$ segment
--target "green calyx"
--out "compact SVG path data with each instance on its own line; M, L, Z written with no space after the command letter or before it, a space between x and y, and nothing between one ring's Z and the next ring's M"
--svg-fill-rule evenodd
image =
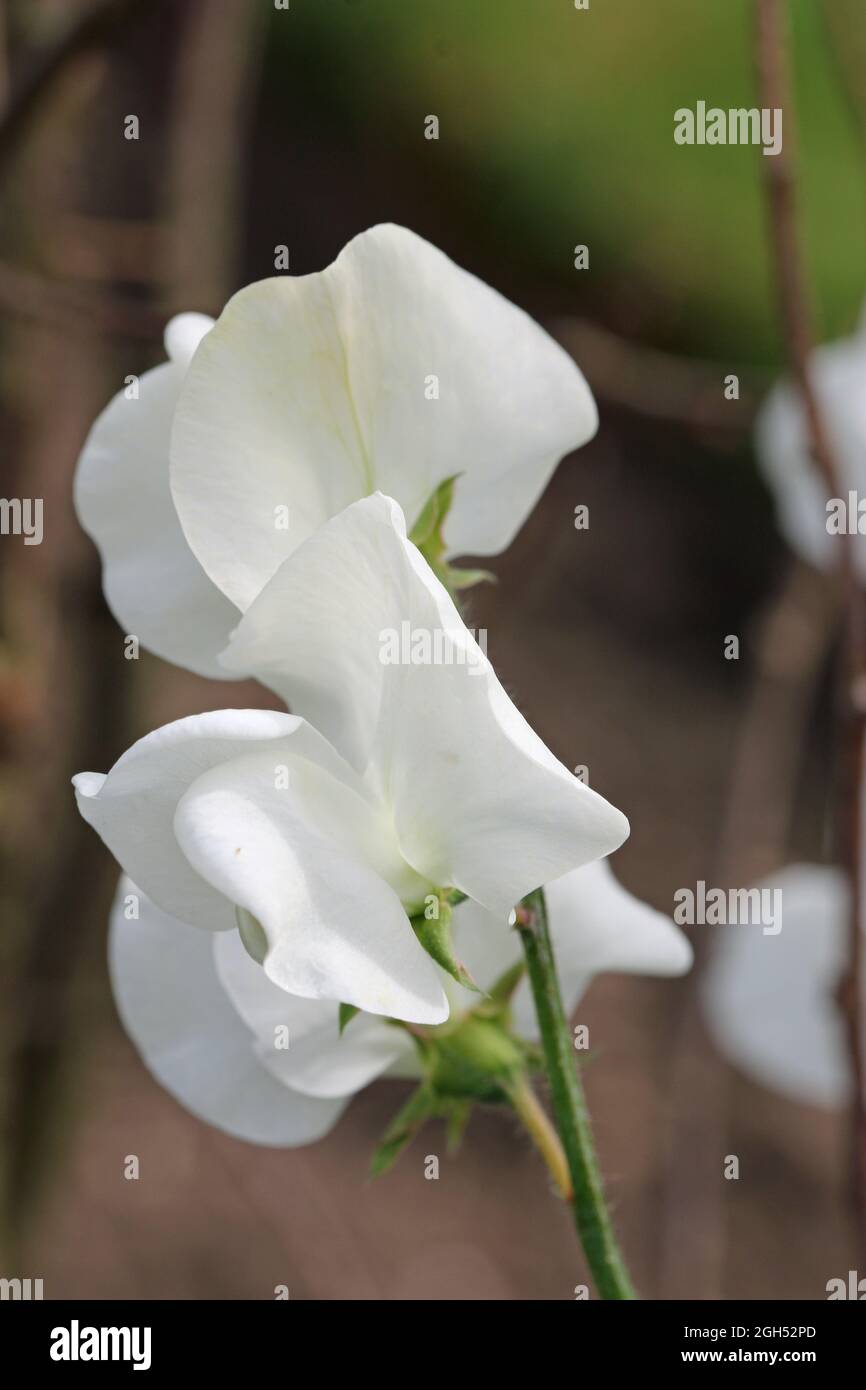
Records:
M372 1157L371 1172L374 1177L387 1171L427 1121L439 1117L446 1121L449 1153L457 1149L475 1104L513 1105L515 1095L525 1087L528 1076L539 1069L542 1061L537 1047L514 1036L510 1029L510 999L523 974L522 964L509 970L475 1009L434 1028L410 1027L424 1079L392 1121Z
M491 1104L507 1102L509 1087L525 1069L525 1056L520 1043L505 1030L500 1021L473 1011L460 1020L452 1032L447 1031L433 1043L425 1062L430 1084L438 1095L452 1099L476 1101Z
M495 582L495 577L491 572L480 569L462 569L451 566L445 558L446 545L442 533L442 529L453 501L454 486L460 474L455 474L439 484L423 508L410 532L410 539L418 548L449 593L453 597L459 592L482 582Z
M372 1157L371 1176L378 1177L390 1168L428 1120L438 1118L446 1120L448 1150L453 1153L460 1143L474 1104L510 1104L512 1095L527 1073L528 1057L526 1047L506 1031L501 1021L475 1011L455 1021L430 1030L412 1030L424 1073L424 1079L390 1123Z
M451 890L441 890L430 894L422 909L410 910L409 921L421 945L436 963L461 985L474 992L481 993L480 989L469 971L456 955L453 939Z
M435 1026L408 1025L392 1019L393 1026L407 1029L418 1053L423 1080L388 1126L372 1157L371 1172L374 1177L387 1171L429 1119L440 1118L446 1121L449 1152L457 1148L475 1104L518 1106L515 1098L526 1090L529 1075L540 1068L541 1058L537 1047L514 1036L511 1029L511 1000L526 971L522 960L518 960L497 979L489 993L482 991L456 953L453 937L453 909L467 898L461 890L449 887L432 890L423 902L407 906L407 915L418 940L437 965L479 998L474 1008L454 1011L448 1022ZM339 1017L341 1033L357 1012L343 1003Z

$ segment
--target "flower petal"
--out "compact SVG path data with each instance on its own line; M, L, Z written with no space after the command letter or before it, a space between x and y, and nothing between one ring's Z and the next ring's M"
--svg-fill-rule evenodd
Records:
M382 633L398 629L416 605L412 594L420 587L408 559L404 517L396 503L378 493L351 505L320 528L281 567L245 613L220 659L226 671L238 674L253 670L328 738L359 772L367 766L382 707L384 684L390 669L382 660Z
M597 415L590 391L574 362L527 315L420 238L400 227L378 225L354 239L322 274L268 279L245 288L232 299L195 356L179 402L172 441L172 491L188 542L215 584L244 611L283 560L328 517L378 488L396 497L412 524L438 484L462 472L444 535L452 553L494 554L508 545L563 455L596 432ZM275 525L276 509L289 508L288 529Z
M196 779L178 804L174 824L179 845L194 868L232 902L249 912L262 927L268 944L262 965L267 976L283 989L306 998L344 1001L371 1013L436 1024L448 1016L447 1002L434 967L416 939L399 896L377 867L372 867L373 847L383 831L374 811L351 791L330 774L290 767L288 786L275 787L273 754L266 753L227 762Z
M569 987L569 980L577 984L588 976L610 971L677 977L687 972L693 963L693 950L687 937L668 915L645 904L620 884L607 860L601 860L546 885L546 894L551 921L551 930L566 998L576 1000L579 991Z
M106 600L122 629L158 655L209 677L227 678L215 659L237 621L237 611L208 578L185 541L170 493L168 467L171 422L192 349L213 321L202 315L183 315L169 323L165 339L173 360L141 376L138 399L127 399L124 390L117 394L93 425L80 457L75 480L75 503L79 520L100 551Z
M79 811L101 837L126 873L165 911L191 924L216 930L232 929L237 925L233 906L194 870L178 846L172 824L178 802L194 780L205 771L252 749L270 750L275 763L283 761L290 746L293 756L305 755L341 766L332 749L300 719L281 712L261 710L229 710L212 712L176 721L142 738L123 754L108 774L80 773L73 779Z
M759 927L733 926L720 927L721 940L702 983L702 1000L709 1031L721 1053L758 1083L803 1103L841 1107L850 1097L852 1086L844 1023L835 996L846 965L850 896L844 874L836 868L794 863L757 885L763 890L782 891L782 929L777 935L764 934Z
M675 977L688 971L694 956L689 941L669 917L643 903L620 885L606 859L583 866L546 885L545 890L550 931L565 1009L570 1014L594 976L608 971ZM486 989L523 955L519 936L502 917L482 910L477 903L466 902L455 909L457 950L479 983ZM524 978L513 998L513 1016L517 1031L524 1037L538 1037L538 1028L529 983ZM452 996L452 1009L458 1005Z
M841 540L828 530L827 485L812 457L805 415L799 393L789 381L783 380L770 391L761 409L754 429L758 460L775 500L778 528L797 555L820 570L830 570L835 566ZM839 474L840 486L863 496L866 491L866 394L862 388L866 375L866 325L862 324L855 336L819 347L810 358L810 377L819 400ZM866 580L866 539L855 535L855 556L860 577Z
M411 571L404 615L413 630L442 636L441 662L389 665L371 759L390 802L404 858L433 882L453 884L493 912L504 914L531 889L618 848L630 831L625 816L568 771L544 745L503 690L489 661L460 619L449 596L415 547L402 539L403 556Z
M319 726L356 768L363 769L392 807L402 853L419 873L438 885L454 884L500 915L533 887L617 848L629 831L625 817L563 767L534 733L505 694L489 662L461 620L452 601L415 546L407 540L402 512L393 500L377 494L347 507L287 560L244 617L222 659L230 669L256 669L296 709ZM390 634L410 649L417 635L427 639L427 655L415 665L412 650L399 650L393 663L382 641Z
M151 1073L172 1096L201 1120L248 1142L279 1146L295 1146L315 1142L333 1126L345 1106L344 1098L317 1099L290 1089L270 1073L257 1055L254 1037L234 1007L218 978L213 952L213 938L163 913L127 879L121 879L112 913L109 952L112 985L121 1021ZM138 896L139 919L126 919L123 906L129 894Z
M199 346L214 324L213 317L197 312L185 312L175 315L166 326L164 337L164 345L168 358L174 363L186 370Z
M332 1097L353 1095L402 1059L413 1060L415 1047L405 1030L386 1024L380 1018L362 1013L353 1018L341 1036L339 1029L337 1004L332 1001L305 999L289 994L271 981L244 949L237 934L221 934L213 940L217 972L226 991L243 1019L256 1036L258 1055L274 1076L292 1088L314 1096ZM288 1047L282 1046L282 1029L288 1032Z

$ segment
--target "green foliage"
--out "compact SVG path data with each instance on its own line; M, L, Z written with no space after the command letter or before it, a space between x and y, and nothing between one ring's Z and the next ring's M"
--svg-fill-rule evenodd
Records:
M425 1121L435 1115L437 1110L437 1099L431 1087L425 1083L416 1090L394 1118L387 1128L371 1159L370 1174L374 1178L380 1176L390 1169Z
M412 1030L425 1079L389 1124L370 1162L372 1177L387 1172L427 1121L436 1117L445 1119L449 1152L456 1152L475 1104L512 1105L514 1092L530 1071L541 1069L542 1059L537 1047L511 1035L507 1005L490 998L472 1011L433 1029Z

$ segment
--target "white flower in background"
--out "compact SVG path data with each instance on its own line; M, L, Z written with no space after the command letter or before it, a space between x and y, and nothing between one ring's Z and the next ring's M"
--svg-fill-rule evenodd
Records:
M848 957L850 894L844 872L832 867L796 863L763 881L758 887L781 891L784 911L783 930L775 937L744 927L724 928L702 984L704 1011L710 1033L720 1052L758 1083L802 1103L839 1107L851 1096L851 1076L844 1021L836 999Z
M762 407L756 425L755 441L761 469L773 494L779 530L797 555L820 571L834 568L842 540L828 530L827 504L829 497L826 482L811 454L805 416L799 392L793 384L784 379L771 390ZM810 360L811 377L844 491L841 500L847 506L849 489L866 501L866 317L852 337L817 348ZM856 564L861 578L866 580L866 535L855 537Z
M183 719L142 738L106 774L82 773L75 780L79 807L129 875L163 911L193 925L218 931L234 928L241 908L245 943L275 985L308 999L327 998L403 1019L436 1023L448 1015L438 972L407 921L437 890L454 887L502 918L529 890L618 848L628 833L626 817L575 777L552 755L512 704L439 581L408 538L396 503L378 495L356 503L325 525L286 562L246 615L229 650L232 659L263 670L289 697L298 715L259 710L227 710ZM438 665L388 665L379 660L381 631L402 622L443 636L450 660Z
M213 326L202 315L185 315L168 326L167 345L171 362L142 377L139 401L117 396L93 427L80 461L75 494L79 518L101 551L107 600L121 625L159 655L207 675L225 675L215 663L227 633L288 555L330 517L378 489L400 502L411 528L440 484L459 474L444 532L448 555L491 555L505 549L533 507L562 455L588 441L598 425L594 401L580 371L566 353L528 316L421 238L397 226L378 226L353 239L329 268L315 275L271 278L241 290Z
M168 916L140 894L138 920L127 918L128 896L139 892L129 880L121 881L112 915L110 953L112 983L122 1021L152 1074L178 1101L203 1120L248 1142L291 1146L314 1142L329 1130L354 1094L379 1076L421 1077L419 1057L406 1030L365 1013L355 1016L340 1035L336 1004L291 996L273 984L245 952L236 933L204 933ZM574 1007L593 975L609 970L673 976L687 971L692 957L687 940L668 918L641 903L619 885L605 861L572 872L547 887L549 920L566 1008ZM466 901L454 910L456 944L479 983L486 989L522 957L520 941L505 919ZM530 993L524 978L512 1002L515 1032L530 1039L538 1035ZM480 999L438 970L440 987L449 995L453 1017L474 1008Z

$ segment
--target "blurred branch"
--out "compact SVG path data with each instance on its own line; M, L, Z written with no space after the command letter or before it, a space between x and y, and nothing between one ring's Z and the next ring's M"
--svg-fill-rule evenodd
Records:
M751 682L735 743L733 766L718 844L718 860L712 881L723 887L754 883L784 862L801 762L804 733L839 625L839 590L805 563L795 562L758 620L753 646ZM660 1297L683 1299L699 1288L704 1298L722 1298L725 1261L724 1190L715 1176L719 1154L727 1151L729 1068L722 1063L707 1037L700 1000L701 978L708 957L707 938L694 940L696 959L678 1028L671 1084L671 1107L675 1120L665 1184L660 1265Z
M73 331L97 332L131 338L160 339L164 318L146 305L83 289L67 282L49 280L37 273L0 262L0 307L12 315ZM41 59L26 82L6 100L5 10L0 17L0 38L3 42L0 69L0 167L12 156L37 112L46 104L58 80L78 58L111 41L117 31L128 21L152 12L154 7L143 4L141 0L101 0L70 24L63 39ZM167 0L155 0L157 7Z
M78 58L110 42L116 31L132 18L152 12L154 4L149 5L140 0L99 0L81 16L72 22L61 41L39 60L31 74L18 90L13 92L0 121L0 166L11 156L33 117L37 113L56 82ZM153 0L157 6L166 0Z
M805 734L824 671L839 632L842 607L840 588L803 562L795 561L758 619L754 637L751 685L735 751L728 802L720 833L718 879L721 884L752 884L778 868L785 860Z
M16 316L73 331L94 332L131 338L160 339L166 316L145 303L78 286L68 282L50 279L34 272L0 262L0 307Z
M758 383L743 390L739 400L724 399L723 382L730 369L677 356L631 342L588 320L562 317L549 324L551 332L583 367L591 388L601 399L640 415L676 425L700 434L713 433L734 439L749 434L757 407Z
M812 387L809 360L813 347L812 308L803 270L795 204L796 164L793 104L787 69L787 39L782 0L756 0L757 65L761 100L766 106L784 111L785 135L781 150L773 157L761 161L767 201L779 303L788 358L802 397L814 461L823 473L831 496L842 496L840 481L818 399ZM844 543L839 546L841 567L851 564L850 547Z
M5 110L9 97L9 83L10 79L9 66L8 35L8 6L5 0L0 0L0 117Z
M11 463L28 494L44 498L52 540L34 550L4 546L0 594L7 711L16 722L8 731L0 777L0 797L16 810L4 819L0 840L3 874L2 1048L3 1126L8 1138L8 1159L0 1193L0 1229L19 1249L47 1183L56 1179L54 1160L60 1136L76 1111L69 1069L75 1059L76 995L83 952L95 922L93 890L108 868L75 821L68 795L59 795L76 766L101 766L123 741L129 687L115 626L99 597L93 558L87 567L70 504L71 476L77 452L117 366L106 361L101 335L109 331L150 338L163 321L145 307L0 263L0 303L22 322L4 325L2 367L8 391L9 428L15 431ZM67 151L94 136L87 118L88 86L56 80L120 19L154 13L156 6L139 3L93 7L16 96L0 125L0 159L10 157L35 116L45 122L47 139L31 141L4 193L18 245L45 257L40 221L52 223L81 197L79 162L67 159ZM119 142L101 155L100 174L113 191L128 177ZM114 79L128 82L134 60L119 51ZM45 406L45 380L52 382L50 409ZM17 701L18 691L26 697L26 720ZM78 336L71 352L68 331Z
M242 151L247 112L259 56L264 7L248 5L247 0L190 0L177 63L168 167L170 230L166 279L175 300L187 307L219 311L232 286L236 270L238 230L242 225Z
M837 549L845 616L845 641L840 673L840 794L838 818L840 844L849 872L852 896L850 970L839 991L847 1025L855 1088L852 1111L854 1186L862 1237L866 1241L866 1058L864 1054L864 924L862 918L863 876L861 787L863 778L866 724L866 621L863 596L856 572L853 537L842 537ZM775 157L761 160L768 205L771 237L787 354L801 394L814 461L824 476L829 496L845 496L820 405L811 381L810 358L813 347L811 307L803 270L795 207L796 164L794 110L789 74L787 16L783 0L755 0L755 33L759 95L762 106L784 111L785 145Z

